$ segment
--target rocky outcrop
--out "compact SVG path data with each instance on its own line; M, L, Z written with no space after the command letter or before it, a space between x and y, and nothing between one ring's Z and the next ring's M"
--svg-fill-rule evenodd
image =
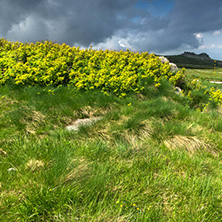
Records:
M73 124L66 127L67 130L70 131L78 131L81 126L89 126L102 119L102 117L93 117L93 118L77 119Z
M170 67L172 72L178 71L178 68L176 64L174 63L169 63Z
M169 63L170 67L172 72L178 71L178 68L176 64L174 63L170 63L170 62L166 57L162 56L160 56L159 59L160 59L162 64L167 63Z
M194 54L196 53L190 52L185 52L182 54L181 55L186 57L199 59L204 60L212 60L208 54L206 53Z
M165 57L164 56L160 56L159 59L160 59L162 64L169 62L169 60Z
M175 90L174 90L176 94L183 96L183 94L181 88L177 87L175 87Z

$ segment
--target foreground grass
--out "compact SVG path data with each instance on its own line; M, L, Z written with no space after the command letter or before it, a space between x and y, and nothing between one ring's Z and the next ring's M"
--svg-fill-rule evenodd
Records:
M174 93L172 86L166 83L158 90L150 86L143 95L131 95L124 99L119 99L112 95L108 97L98 92L79 92L63 87L56 89L50 88L28 87L21 88L7 85L0 87L0 192L0 221L221 221L222 215L222 181L221 177L222 169L221 157L222 137L222 119L220 110L207 110L202 113L188 108L186 99ZM68 132L64 128L78 118L94 117L100 115L104 118L92 126L81 128L79 132Z

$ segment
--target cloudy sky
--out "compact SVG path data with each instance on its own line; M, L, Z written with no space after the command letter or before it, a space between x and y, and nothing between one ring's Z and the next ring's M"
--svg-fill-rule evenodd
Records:
M187 51L192 51L197 53L206 52L213 58L222 60L222 0L0 0L0 36L13 41L29 42L45 40L51 40L56 42L88 48L91 44L93 48L102 49L106 48L116 50L130 49L138 52L146 51L161 54L177 54Z

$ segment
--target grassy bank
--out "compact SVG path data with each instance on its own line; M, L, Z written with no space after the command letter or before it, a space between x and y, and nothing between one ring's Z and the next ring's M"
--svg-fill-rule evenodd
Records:
M1 38L0 70L0 221L202 221L220 221L222 217L221 184L222 165L221 161L222 133L222 119L221 115L222 93L206 81L194 80L196 76L185 77L183 71L171 72L169 64L162 64L160 60L152 54L142 53L105 51L87 50L47 42L27 43L10 42ZM95 117L100 120L92 125L81 126L78 131L69 131L65 128L78 120ZM174 91L177 86L184 90L179 94Z
M172 85L165 81L158 89L151 85L144 90L143 94L129 94L126 98L121 99L111 94L107 96L100 92L94 91L77 91L73 88L62 87L58 88L33 86L22 87L8 84L0 87L0 221L220 221L222 217L222 181L221 177L222 169L221 157L222 137L222 119L220 109L206 109L203 113L189 107L187 97L181 96L175 93ZM79 118L99 117L104 117L93 126L81 127L80 132L69 132L64 128Z

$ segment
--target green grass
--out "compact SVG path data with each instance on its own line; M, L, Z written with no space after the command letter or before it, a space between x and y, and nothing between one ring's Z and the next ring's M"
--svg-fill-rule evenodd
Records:
M222 81L222 69L220 68L216 68L218 69L213 70L215 69L186 69L185 74L185 75L189 77L201 79L206 80L218 81Z
M52 88L1 86L0 93L0 221L159 221L221 221L222 215L222 164L221 160L222 140L222 119L220 109L200 112L190 108L187 104L186 98L175 94L172 86L165 82L158 90L151 86L147 88L144 94L128 95L124 100L111 95L109 97L99 92L78 92L71 88L62 87L57 89ZM69 132L64 128L76 119L97 116L103 116L102 120L91 126L81 128L79 132Z

